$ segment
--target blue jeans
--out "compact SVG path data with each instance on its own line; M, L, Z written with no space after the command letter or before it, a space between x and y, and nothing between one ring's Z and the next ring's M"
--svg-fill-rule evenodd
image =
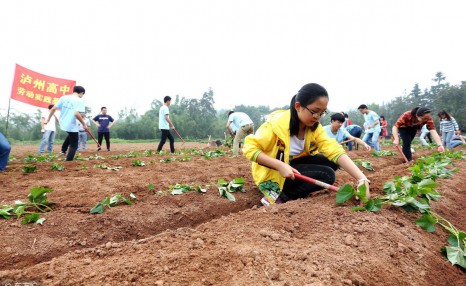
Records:
M86 150L87 144L87 133L85 130L84 132L80 131L79 134L78 147L77 151L84 150Z
M379 151L380 149L378 142L378 138L380 134L380 131L375 131L366 133L365 134L362 140L367 144L372 147L373 147L375 151Z
M5 168L8 162L9 156L11 150L11 146L5 136L1 133L0 134L0 172L4 171Z
M450 131L448 132L442 131L442 143L445 147L449 149L453 148L452 145L452 141L454 133L454 131Z
M45 130L45 131L42 138L39 149L39 153L44 153L44 149L47 144L48 144L48 146L47 150L50 155L53 151L53 147L55 138L55 132L50 130Z

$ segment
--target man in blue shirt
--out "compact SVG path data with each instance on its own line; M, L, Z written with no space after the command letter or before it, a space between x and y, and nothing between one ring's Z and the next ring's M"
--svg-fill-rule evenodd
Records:
M378 139L381 132L381 128L379 118L381 117L373 111L368 109L367 105L363 104L358 107L359 113L363 114L365 122L364 124L365 130L365 134L362 140L374 148L375 151L379 151L380 149L378 142Z
M368 151L372 150L370 146L360 139L353 136L344 128L342 128L343 124L345 121L345 117L340 113L336 113L331 116L331 124L323 127L326 131L328 135L330 138L334 138L339 143L341 143L346 140L356 141L359 144L363 145L367 151Z
M110 151L110 128L114 125L116 121L109 115L107 113L107 108L105 107L101 107L101 114L95 116L92 120L94 123L98 128L98 142L99 146L102 146L102 142L104 137L105 137L106 147L107 147L107 151ZM101 151L101 147L98 147L97 151Z
M74 86L72 95L63 95L50 111L48 118L44 121L44 125L48 123L57 109L60 109L60 119L59 117L60 128L68 133L68 134L62 146L61 150L61 154L65 154L69 146L69 151L66 158L66 161L73 161L78 145L79 135L79 127L77 123L79 121L84 126L87 131L89 128L85 123L80 113L85 111L84 101L82 99L85 93L85 89L81 86Z
M233 156L238 156L239 152L239 146L240 140L244 139L248 135L254 133L254 126L253 122L250 118L246 113L240 112L230 111L228 114L229 117L227 122L226 127L232 136L234 136L233 149Z
M171 97L169 96L165 96L164 99L164 105L161 106L159 110L159 129L160 129L162 133L161 140L158 145L157 152L160 152L167 139L168 138L170 142L170 152L173 153L175 152L174 143L174 138L170 132L170 128L175 130L175 128L169 117L169 107L171 103Z

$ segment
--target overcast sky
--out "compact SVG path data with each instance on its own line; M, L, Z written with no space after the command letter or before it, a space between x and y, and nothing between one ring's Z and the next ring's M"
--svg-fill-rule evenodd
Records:
M78 1L48 0L0 1L0 113L6 114L16 63L40 73L55 77L75 80L86 89L85 102L97 114L101 106L107 106L111 115L126 107L135 107L140 114L148 110L153 99L162 100L165 95L198 98L209 88L213 88L216 108L231 108L236 105L266 105L273 107L286 105L302 85L311 82L319 83L327 89L330 97L329 108L334 111L354 109L361 103L381 103L410 91L417 81L422 89L429 87L436 72L443 72L451 84L457 84L466 79L465 0L399 0L335 1L217 0L122 1L114 0L82 0ZM12 110L33 113L35 109L12 99Z

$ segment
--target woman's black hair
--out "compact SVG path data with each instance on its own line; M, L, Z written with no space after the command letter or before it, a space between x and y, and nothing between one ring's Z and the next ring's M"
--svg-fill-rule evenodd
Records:
M416 116L422 116L426 114L431 113L431 109L427 107L416 107L411 110L411 114L413 117Z
M346 122L345 121L345 119L344 115L343 115L340 113L336 113L330 116L332 122L333 121L338 121L342 123Z
M328 94L325 88L315 83L310 83L305 85L299 90L297 94L292 97L290 105L291 116L290 121L290 135L298 135L299 131L299 118L295 106L295 102L300 102L302 106L306 106L312 103L321 97L327 97L328 99ZM315 122L317 123L310 127L311 130L315 130L318 126L320 122Z
M441 119L441 115L445 115L446 119L450 121L451 119L451 117L449 113L444 110L443 110L439 112L438 115Z

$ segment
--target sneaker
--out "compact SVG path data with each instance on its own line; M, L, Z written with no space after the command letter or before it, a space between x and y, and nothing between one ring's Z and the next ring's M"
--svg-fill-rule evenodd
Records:
M107 151L110 151L110 149L107 149Z
M101 147L98 147L97 151L100 151L101 149Z
M262 201L260 201L262 205L267 206L271 205L270 201L265 196L260 200ZM279 196L275 202L275 204L280 204L284 203L282 199Z
M66 153L62 151L57 155L59 156L66 155Z

